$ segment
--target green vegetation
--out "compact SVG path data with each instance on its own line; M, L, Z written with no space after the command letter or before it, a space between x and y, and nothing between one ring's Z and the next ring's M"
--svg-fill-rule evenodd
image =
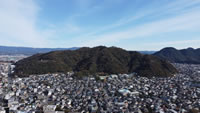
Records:
M73 51L68 50L62 51L56 51L44 54L38 54L22 60L16 63L15 73L14 74L22 77L27 76L31 74L39 74L54 73L59 72L66 73L70 71L74 71L76 75L80 77L91 74L95 75L95 73L115 74L124 73L130 73L135 72L143 76L151 77L152 76L164 77L169 76L177 72L176 70L172 65L167 62L156 57L151 55L144 55L137 52L130 51L126 51L120 48L112 47L108 48L103 46L98 46L100 47L90 48L81 48L77 50Z
M198 64L200 64L200 49L195 49L191 48L179 50L176 49L171 47L167 47L169 48L165 48L160 51L155 53L154 55L163 59L167 60L171 62L180 63Z

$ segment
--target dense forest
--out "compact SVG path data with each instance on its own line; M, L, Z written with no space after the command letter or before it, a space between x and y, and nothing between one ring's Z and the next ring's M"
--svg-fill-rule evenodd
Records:
M171 64L164 60L162 60L152 55L144 55L137 52L131 51L127 51L120 48L114 47L106 48L108 47L101 46L97 46L99 47L89 48L82 48L73 51L71 50L56 51L43 54L37 54L22 60L16 63L15 73L13 74L20 76L27 76L31 74L39 74L54 73L59 72L66 73L70 71L74 71L75 73L84 74L84 75L89 74L102 73L109 74L130 73L135 72L142 76L152 77L153 76L164 77L171 76L178 71L171 65Z

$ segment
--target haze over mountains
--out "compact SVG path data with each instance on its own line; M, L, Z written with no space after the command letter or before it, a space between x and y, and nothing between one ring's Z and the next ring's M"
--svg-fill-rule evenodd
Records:
M18 54L27 55L33 55L39 53L45 53L58 50L75 50L81 48L79 47L63 48L36 48L26 47L22 47L6 46L0 46L0 55L20 55ZM143 54L152 54L156 52L157 51L137 51Z
M175 63L185 63L196 64L200 64L200 48L198 49L189 48L185 49L178 50L178 49L171 47L166 47L159 51L137 51L142 54L146 54L153 55L165 60ZM0 55L27 55L29 56L40 53L46 53L54 51L63 50L76 50L80 48L80 47L62 48L39 48L23 47L5 46L0 46Z
M160 51L153 54L154 55L166 60L167 60L174 63L183 63L196 64L200 64L200 49L196 49L190 48L178 50L172 47L168 47L166 48L165 48L161 50Z
M0 55L17 55L21 54L26 55L31 55L39 53L46 53L51 51L62 50L74 50L78 49L78 47L66 48L37 48L25 47L21 47L5 46L0 46Z
M129 73L136 72L143 76L157 76L161 77L170 76L178 71L168 62L177 63L181 63L200 64L200 49L196 49L190 48L178 50L172 47L168 47L161 50L157 52L153 51L141 51L140 52L127 51L120 48L112 47L108 48L103 46L100 46L92 48L82 47L84 48L38 48L16 47L12 47L0 46L0 54L17 55L15 54L34 55L16 63L15 74L22 76L27 76L31 74L40 74L61 72L65 73L70 71L74 71L81 74L92 73L90 74L97 73L105 73L110 74ZM147 55L151 53L153 55Z
M88 48L81 48L77 50L72 51L70 50L56 51L43 54L37 54L30 57L22 60L16 63L15 73L13 74L21 76L27 76L31 74L39 74L54 73L59 72L66 73L70 71L73 71L83 75L87 73L91 74L98 73L115 74L126 73L130 73L135 72L142 76L152 77L153 76L161 77L174 76L172 75L178 71L171 65L171 64L164 60L162 60L152 55L144 55L137 52L131 51L127 51L120 48L112 47L108 48L103 46L98 46L100 47Z

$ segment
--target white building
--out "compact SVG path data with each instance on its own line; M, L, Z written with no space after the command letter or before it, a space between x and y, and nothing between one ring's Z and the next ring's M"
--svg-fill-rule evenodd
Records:
M0 113L6 113L6 111L4 110L0 110Z
M44 113L55 113L56 107L56 105L46 105L48 106L44 106L43 109Z

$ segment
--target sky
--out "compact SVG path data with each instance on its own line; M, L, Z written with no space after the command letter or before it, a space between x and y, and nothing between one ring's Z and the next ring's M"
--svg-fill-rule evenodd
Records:
M9 46L37 47L52 48L86 47L92 47L101 45L106 46L115 46L130 50L158 50L167 47L174 47L178 49L191 47L196 48L200 48L200 0L0 0L0 45Z

